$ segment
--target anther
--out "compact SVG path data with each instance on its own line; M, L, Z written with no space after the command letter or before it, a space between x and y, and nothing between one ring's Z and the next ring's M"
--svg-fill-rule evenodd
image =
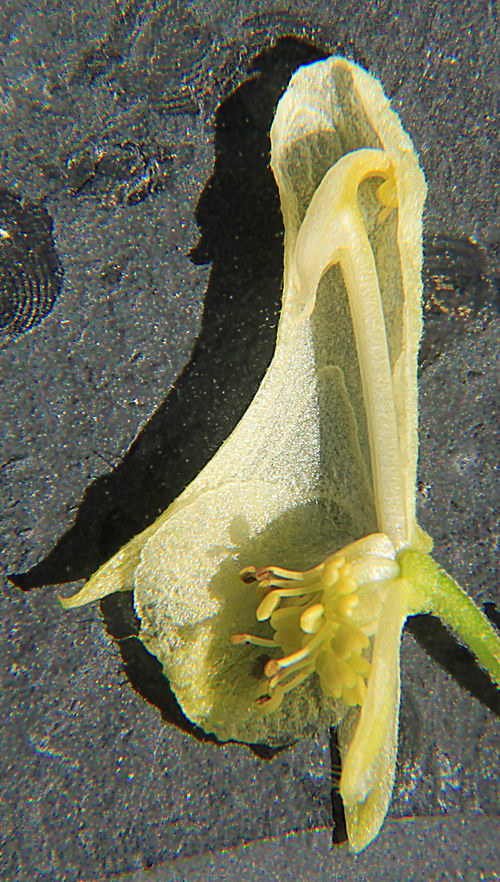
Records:
M324 607L320 602L309 606L302 614L300 620L300 628L306 633L312 634L316 632L320 626L324 611Z
M339 569L344 563L344 558L333 556L325 561L321 576L321 584L324 589L332 586L338 581L339 575Z
M271 678L275 676L279 671L279 667L278 663L276 659L270 659L266 664L264 669L264 673L266 677Z
M275 710L287 693L300 684L314 672L318 674L323 692L333 698L341 698L346 706L363 705L371 669L370 662L361 654L370 646L370 639L376 631L378 615L374 605L372 618L372 593L378 589L377 583L392 577L397 564L376 542L375 553L371 551L375 536L369 548L356 556L350 546L346 557L341 553L333 554L321 564L302 573L271 566L257 568L250 566L241 570L240 577L247 584L256 582L257 606L256 616L259 621L269 620L275 633L273 638L262 638L247 634L233 634L232 644L248 643L287 653L281 657L273 657L267 661L264 671L267 682L266 694L256 700L268 713ZM363 614L353 612L358 606ZM358 552L359 541L353 545Z
M356 595L348 594L348 595L339 597L336 606L339 613L343 616L347 617L351 617L355 608L359 605L359 599Z
M263 621L269 618L280 602L280 595L279 591L272 591L265 596L257 608L256 613L256 617L258 621Z
M247 566L241 570L239 574L239 578L246 584L250 584L258 580L256 566Z
M341 595L347 595L352 593L357 590L358 586L357 582L352 577L348 576L348 577L343 578L338 582L336 590Z

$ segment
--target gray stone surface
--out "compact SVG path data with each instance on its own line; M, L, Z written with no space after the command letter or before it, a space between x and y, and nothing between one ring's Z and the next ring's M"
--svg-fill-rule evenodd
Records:
M259 216L254 226L271 242L269 260L260 240L239 242L248 228L227 233L232 217L217 192L206 204L202 244L194 261L188 256L200 239L194 212L213 168L217 103L248 77L248 60L282 34L296 34L328 52L339 42L382 80L418 150L429 181L425 234L479 241L485 252L485 274L493 278L498 207L494 200L494 7L487 3L288 3L289 13L278 15L271 3L84 3L21 3L11 0L0 10L0 184L33 200L41 199L54 221L53 237L64 269L63 290L51 315L21 338L0 348L2 438L0 442L2 569L20 574L44 559L81 512L84 493L124 460L127 449L163 404L191 355L201 329L188 395L166 413L179 422L153 445L137 447L132 464L144 477L117 501L115 483L89 500L87 519L48 571L58 583L84 575L116 544L117 536L160 508L220 442L250 398L271 353L279 290L280 242L271 195L272 223ZM210 853L232 848L247 879L264 878L247 863L241 844L330 825L330 750L326 731L266 761L243 746L204 743L163 719L128 683L119 652L97 606L63 614L53 586L23 592L5 580L2 602L2 793L0 878L7 880L99 880L166 864L163 878L180 878L174 866L185 866L185 878L232 878ZM421 376L420 520L435 538L437 556L479 603L497 603L498 515L498 328L492 289L482 285L478 297L463 284L449 295L465 308L428 309L429 357ZM449 879L493 878L485 861L499 804L497 769L498 725L479 680L480 702L431 659L408 631L403 646L403 714L398 779L391 808L392 819L382 839L366 852L364 878L404 878L393 869L418 826L421 848L408 852L410 878L426 879L425 860ZM240 147L275 101L276 79L267 75L261 92L244 91L223 117L227 144ZM138 202L126 196L156 162L160 171L159 188ZM258 861L270 860L278 847L301 877L299 858L284 838L280 846L257 846ZM248 248L263 255L263 267L238 266ZM269 58L284 73L296 49ZM461 836L469 843L466 865L454 859ZM252 205L253 178L237 197ZM312 837L325 855L328 830ZM141 144L144 160L126 144ZM448 813L450 824L439 828L441 814Z
M402 822L389 821L375 844L359 856L349 855L344 849L332 850L328 845L328 830L322 828L245 845L219 853L177 860L167 867L120 877L120 882L196 882L202 878L205 882L238 882L242 877L261 882L294 882L298 879L309 882L370 882L377 879L393 882L408 878L415 882L427 882L431 879L476 881L497 878L498 855L495 840L495 819L480 817L467 820L453 817L424 820L417 818ZM472 857L469 843L472 838L477 844Z

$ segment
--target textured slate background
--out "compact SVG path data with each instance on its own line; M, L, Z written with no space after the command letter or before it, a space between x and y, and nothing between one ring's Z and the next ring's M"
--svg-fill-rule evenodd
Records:
M248 403L271 355L280 293L281 233L277 198L267 169L267 129L280 92L297 63L340 48L380 77L419 153L430 184L425 223L427 246L427 330L423 348L420 485L420 520L435 538L437 556L480 603L497 604L498 512L497 451L498 323L495 293L498 207L494 199L494 6L487 3L289 3L289 13L276 13L271 3L73 3L10 2L0 12L1 67L0 185L44 205L53 219L53 237L65 273L61 295L49 316L23 336L0 347L2 571L29 574L24 591L5 581L2 603L2 794L0 879L98 880L163 864L162 879L188 877L188 866L170 862L195 856L198 878L234 878L239 870L214 868L207 853L286 833L331 826L329 733L265 760L240 745L215 746L166 721L132 689L98 607L62 613L52 583L80 579L166 505L214 451ZM430 658L409 632L404 637L400 767L391 812L403 834L403 840L389 836L366 852L365 878L394 878L429 879L426 861L443 857L442 835L450 835L450 849L439 878L494 878L491 842L500 804L497 774L498 722L489 708L496 699L471 662L419 621L412 632L454 671L454 677ZM293 869L300 859L285 839L259 847L258 860L270 860L276 848ZM428 854L407 850L417 823L429 828ZM468 841L467 862L453 861L454 843ZM451 817L444 834L430 835L443 812ZM300 37L308 46L289 40L272 48L281 35ZM148 173L159 186L143 193ZM127 628L108 611L116 632Z

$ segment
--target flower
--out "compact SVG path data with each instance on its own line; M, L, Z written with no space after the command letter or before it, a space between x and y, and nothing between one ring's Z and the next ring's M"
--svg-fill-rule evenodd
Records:
M103 566L75 597L61 601L65 607L77 606L118 590L133 590L142 642L159 658L186 716L219 738L283 745L324 725L338 724L343 769L339 788L345 804L350 847L359 852L378 834L389 805L395 773L399 708L399 657L401 633L408 614L433 611L460 634L495 679L500 679L500 642L485 617L429 556L432 543L415 522L415 481L417 461L417 359L421 328L422 211L427 187L412 144L375 78L347 60L335 57L298 69L279 104L271 131L272 167L279 188L285 228L283 305L274 358L254 399L238 426L204 469L160 518Z

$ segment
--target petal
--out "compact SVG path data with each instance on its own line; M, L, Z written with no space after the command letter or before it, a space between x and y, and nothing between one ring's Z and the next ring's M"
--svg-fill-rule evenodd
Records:
M271 637L273 632L268 622L257 623L255 616L257 600L254 586L242 584L238 572L251 562L259 566L270 561L306 567L318 560L332 541L332 523L324 504L312 501L291 505L288 492L256 479L250 482L225 484L174 510L145 546L135 579L135 607L141 621L140 639L160 660L178 699L188 717L221 740L234 739L248 742L287 743L341 717L343 709L340 703L323 698L317 677L310 677L285 698L275 713L263 714L255 707L255 700L265 691L263 672L267 650L253 646L232 646L231 634L245 632Z
M399 667L401 634L408 613L409 587L403 579L392 583L382 609L379 629L375 638L372 656L372 666L366 698L361 711L351 712L339 729L339 742L343 758L340 791L345 807L347 828L350 846L356 852L366 847L378 834L388 809L394 782L396 761L400 697L400 674Z
M101 599L106 596L119 591L133 590L134 584L134 573L140 559L141 551L148 539L157 528L160 521L165 519L165 514L156 522L141 533L137 535L124 546L109 560L98 569L78 593L69 597L59 597L61 605L64 609L75 608Z
M418 440L417 431L417 356L422 324L421 316L422 212L426 191L425 180L411 141L383 93L380 83L356 65L338 56L298 69L278 106L271 132L273 170L279 186L285 225L285 306L288 300L292 308L308 312L313 308L303 303L294 278L294 251L301 224L313 196L328 170L347 153L368 148L382 149L394 167L398 209L380 223L380 204L375 196L381 179L368 179L359 188L359 203L375 256L386 327L397 417L405 512L405 545L425 541L415 523L415 484ZM314 330L318 358L340 367L358 425L359 441L367 467L370 471L367 427L357 365L357 354L344 286L337 266L323 276L316 295ZM337 333L327 338L330 322L326 320L333 312Z

